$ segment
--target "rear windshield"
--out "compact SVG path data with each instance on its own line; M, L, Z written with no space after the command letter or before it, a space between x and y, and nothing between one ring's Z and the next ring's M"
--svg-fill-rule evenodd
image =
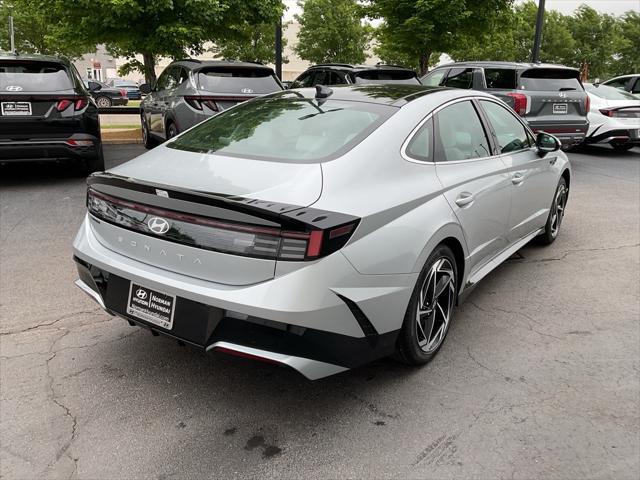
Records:
M355 84L370 84L374 83L385 84L410 84L419 85L420 83L416 75L413 71L393 70L384 70L380 71L374 70L376 71L364 71L355 73Z
M484 68L486 84L488 89L516 89L516 69L494 68Z
M583 90L578 78L579 72L572 70L555 68L551 69L538 68L529 70L523 72L520 78L520 89L534 91L560 91Z
M202 90L218 93L250 93L260 94L271 93L282 89L275 78L272 71L268 69L237 68L227 67L207 67L200 70L198 74L198 88Z
M50 92L68 90L73 89L73 84L65 67L59 63L51 62L29 61L11 61L0 61L0 91L5 92L8 87L13 87L9 91L40 92Z
M168 147L195 152L212 153L249 158L286 161L300 163L311 163L337 157L357 144L395 112L398 108L377 104L328 100L320 104L312 99L294 98L288 96L266 97L246 102L212 117L178 137Z
M587 92L601 98L608 100L633 100L638 101L637 97L625 91L620 90L616 88L604 85L600 85L596 87L595 85L584 85Z

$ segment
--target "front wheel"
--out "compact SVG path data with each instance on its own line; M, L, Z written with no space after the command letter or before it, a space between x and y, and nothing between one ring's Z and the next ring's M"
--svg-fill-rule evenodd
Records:
M103 96L101 96L95 99L96 105L100 108L107 108L112 106L112 102L110 98Z
M450 248L445 245L440 245L431 254L424 265L412 294L398 339L396 351L396 358L404 363L415 365L426 364L436 355L443 343L448 331L457 296L457 267L454 255Z
M141 126L142 140L144 145L146 149L151 149L158 145L158 143L150 134L148 124L145 117L144 112L141 116Z
M564 177L561 177L559 181L545 226L545 231L536 238L537 243L544 245L548 245L554 242L558 235L559 231L565 212L568 196L568 189Z

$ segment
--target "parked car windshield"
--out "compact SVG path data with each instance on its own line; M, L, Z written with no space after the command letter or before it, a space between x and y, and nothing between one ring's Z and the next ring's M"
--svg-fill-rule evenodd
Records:
M198 88L209 92L230 94L235 93L260 94L271 93L282 89L275 78L272 71L266 68L216 67L205 67L198 72Z
M578 78L578 72L573 70L556 68L536 68L522 72L520 79L520 89L535 91L558 91L583 90L582 86Z
M370 84L374 83L395 84L412 84L419 85L420 82L414 72L410 71L396 70L387 70L377 71L374 70L370 71L355 72L355 84Z
M608 100L631 100L638 101L638 98L632 94L614 87L603 85L596 86L592 84L586 84L585 88L587 92L601 98Z
M33 61L18 61L11 60L7 61L0 61L0 91L5 91L10 86L19 88L25 92L50 92L68 90L73 89L73 84L65 67L61 64L53 62Z
M206 153L215 153L246 158L277 160L301 163L311 163L337 157L352 148L399 109L395 107L369 103L328 100L320 103L313 99L294 97L290 94L285 96L273 96L261 98L240 104L215 116L177 137L168 147L183 150Z

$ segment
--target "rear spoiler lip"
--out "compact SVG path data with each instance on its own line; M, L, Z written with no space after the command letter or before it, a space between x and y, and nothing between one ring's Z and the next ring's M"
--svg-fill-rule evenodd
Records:
M162 207L170 210L174 210L184 213L191 213L212 218L222 218L218 215L203 215L202 211L190 211L184 208L184 202L189 202L196 205L214 207L219 213L222 208L227 220L257 225L280 226L284 229L291 230L301 230L328 229L359 221L358 217L336 212L331 212L303 206L273 202L256 199L218 193L197 191L159 184L121 176L106 172L100 172L87 177L88 186L104 193L111 194L104 187L118 187L123 192L129 189L133 193L127 200L144 202L139 200L140 194L153 195L157 203L162 203ZM180 208L172 208L172 200L182 200ZM247 215L254 218L248 222Z

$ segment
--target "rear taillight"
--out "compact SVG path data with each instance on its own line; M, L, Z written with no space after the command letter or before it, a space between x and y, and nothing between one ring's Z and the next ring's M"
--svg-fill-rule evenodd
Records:
M74 109L77 111L84 109L88 104L88 99L83 97L79 98L73 99L60 99L56 104L56 110L60 112L64 111L72 105L74 105Z
M185 96L184 98L187 103L192 107L197 110L203 111L203 105L213 111L217 111L221 110L213 98L201 96Z
M585 102L585 113L588 114L590 110L590 105L591 101L589 96L587 94Z
M337 251L344 246L355 230L359 220L355 219L342 224L324 229L320 229L307 225L301 225L301 230L291 230L287 227L279 228L267 227L231 222L195 215L167 210L131 202L107 195L89 188L87 198L87 208L93 216L127 229L154 236L173 242L219 252L258 258L293 261L313 260Z
M614 117L615 115L615 111L614 109L610 109L604 108L606 109L601 109L599 110L601 114L606 116L609 117Z
M525 116L527 112L528 100L526 95L519 93L508 93L507 96L513 97L514 101L513 110L521 116Z
M120 89L120 94L122 98L127 97L127 93L125 89Z

